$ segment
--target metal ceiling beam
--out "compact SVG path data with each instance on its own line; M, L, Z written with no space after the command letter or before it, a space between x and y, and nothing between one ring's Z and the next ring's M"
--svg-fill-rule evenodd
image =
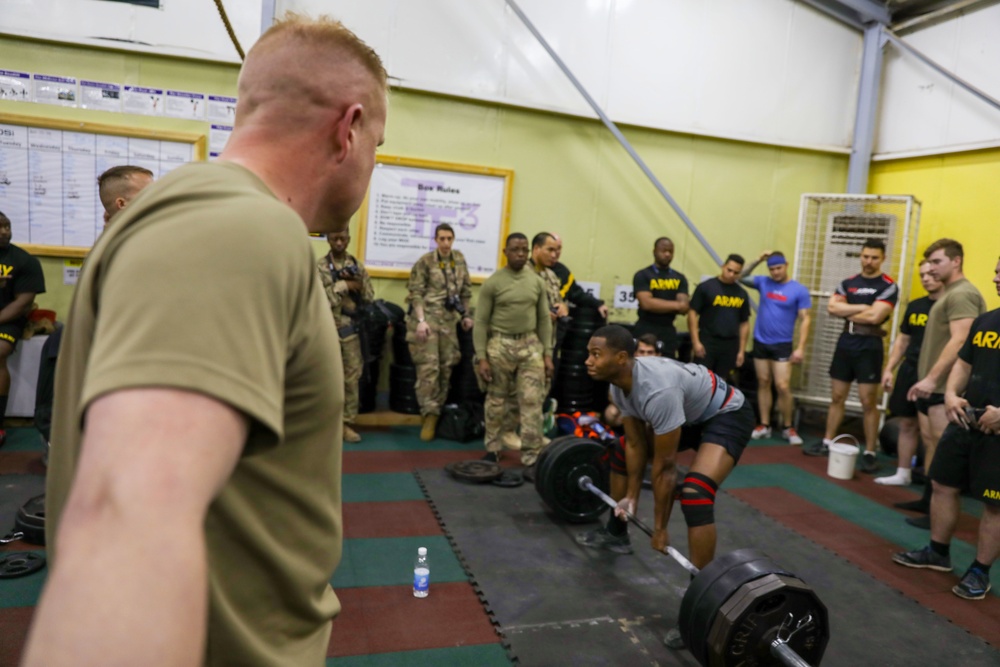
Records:
M657 190L717 264L722 265L722 259L684 211L638 154L616 125L606 114L530 20L514 0L505 0L507 4L532 34L566 76L607 128L632 158Z
M883 3L872 0L831 0L831 1L857 13L863 23L867 23L876 22L887 26L891 21L891 14L887 8Z
M873 151L879 95L881 83L883 48L886 42L884 34L885 29L880 23L871 23L865 28L858 97L847 183L847 193L867 194L870 165Z
M864 30L864 24L857 12L847 9L840 3L835 0L798 0L803 4L810 6L819 11L837 20L858 30Z
M1000 111L1000 101L987 93L961 78L901 39L890 30L884 29L884 34L893 45L908 53L969 92L996 109Z
M948 19L954 14L967 10L973 10L996 4L998 0L952 0L943 6L931 11L914 16L903 15L898 17L900 20L889 27L898 34L904 31L912 31L931 23L935 23ZM897 12L894 17L901 13Z

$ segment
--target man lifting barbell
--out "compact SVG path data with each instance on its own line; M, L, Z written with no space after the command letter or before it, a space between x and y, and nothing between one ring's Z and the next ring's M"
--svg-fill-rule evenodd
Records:
M626 328L611 324L597 330L589 341L586 365L591 378L610 382L613 402L621 409L626 433L626 446L617 445L611 457L611 496L620 504L604 529L577 540L589 547L606 548L628 543L626 513L634 515L647 461L652 453L652 477L655 502L652 548L662 552L668 544L667 525L674 498L676 458L678 450L695 449L698 453L681 486L680 501L688 531L690 560L701 569L713 559L716 546L714 507L716 491L737 463L754 427L754 414L742 393L704 367L660 357L634 358L635 342ZM684 646L677 631L667 635L668 645L674 648ZM647 436L647 423L652 431L652 443Z

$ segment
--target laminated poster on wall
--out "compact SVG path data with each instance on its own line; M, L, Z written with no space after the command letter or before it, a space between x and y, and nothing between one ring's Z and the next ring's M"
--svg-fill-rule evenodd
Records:
M601 298L601 283L599 282L576 280L576 283L586 292L592 296L599 299Z
M122 109L122 86L115 83L80 80L80 104L81 108L121 113Z
M16 71L4 70L0 70L0 99L10 101L31 102L31 78L29 73Z
M77 107L77 82L76 78L53 76L36 73L32 75L34 102L60 106Z
M164 112L166 116L192 120L204 120L206 111L205 95L201 93L171 90L166 90Z
M222 152L226 145L233 130L232 125L225 125L211 124L209 135L209 149L210 153L218 154Z
M83 260L81 259L65 259L63 263L63 285L76 285L78 281L80 272L82 268Z
M501 243L507 232L510 188L513 172L499 169L380 156L372 177L368 197L362 210L359 253L372 276L406 277L414 263L424 254L435 248L434 233L439 224L448 223L455 231L454 248L463 253L472 278L477 281L483 280L499 268Z
M159 89L125 85L123 91L123 112L142 115L163 115L163 90Z
M232 125L235 119L235 113L237 98L224 96L209 95L207 99L207 119L209 122L227 125Z

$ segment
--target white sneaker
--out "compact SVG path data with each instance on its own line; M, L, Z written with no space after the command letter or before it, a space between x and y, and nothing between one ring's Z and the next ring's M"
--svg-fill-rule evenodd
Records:
M782 437L788 441L790 446L801 446L803 443L803 439L798 435L796 430L792 427L790 427L782 430Z
M763 425L759 425L752 430L751 439L756 440L767 438L770 438L772 434L772 430L771 427Z

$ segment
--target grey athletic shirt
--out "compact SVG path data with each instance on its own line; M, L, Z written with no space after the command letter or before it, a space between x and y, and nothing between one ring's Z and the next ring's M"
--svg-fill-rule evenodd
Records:
M657 435L668 433L684 425L703 422L719 414L737 410L744 405L744 395L703 366L696 364L686 364L664 357L641 357L634 360L632 391L627 397L619 387L611 385L611 398L623 415L640 419L650 424Z

